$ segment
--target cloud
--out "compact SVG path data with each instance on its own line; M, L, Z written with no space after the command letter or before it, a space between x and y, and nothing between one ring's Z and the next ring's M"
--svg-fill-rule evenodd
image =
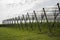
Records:
M36 10L39 9L44 6L45 7L46 5L52 5L52 3L55 4L55 2L57 2L57 0L0 0L0 21L2 21L3 19L10 18L10 17L13 17L13 14L15 16L14 14L21 14L27 12L28 11ZM53 2L54 2L54 3Z
M0 21L4 20L2 19L6 19L14 16L12 15L15 14L20 14L24 13L26 11L24 10L28 10L32 9L33 6L34 8L35 3L44 2L41 0L1 0L0 3ZM23 12L23 11L24 11L24 12Z

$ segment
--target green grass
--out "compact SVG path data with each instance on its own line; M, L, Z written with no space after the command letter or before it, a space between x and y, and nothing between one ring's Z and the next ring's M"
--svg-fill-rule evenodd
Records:
M33 26L33 30L31 30L30 25L31 24L27 24L27 26L25 27L25 24L22 24L22 26L24 27L23 30L20 26L21 25L14 24L15 25L0 25L0 40L60 40L60 23L55 24L54 30L51 31L54 33L49 33L48 27L46 23L40 24L41 30L43 31L40 32L36 23L33 23L32 26ZM28 31L26 28L27 27L28 27ZM20 29L18 28L20 27Z
M60 38L58 37L53 36L51 37L47 34L40 34L37 32L29 31L23 30L19 30L15 28L2 27L0 27L0 40L60 40Z

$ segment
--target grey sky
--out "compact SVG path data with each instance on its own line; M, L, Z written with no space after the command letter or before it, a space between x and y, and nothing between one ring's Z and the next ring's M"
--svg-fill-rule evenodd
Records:
M18 15L25 14L23 13L28 11L29 10L36 10L46 6L50 6L57 5L55 4L59 2L60 4L60 1L58 0L0 0L0 22L1 24L2 20L13 17ZM26 10L27 10L27 11L26 11Z

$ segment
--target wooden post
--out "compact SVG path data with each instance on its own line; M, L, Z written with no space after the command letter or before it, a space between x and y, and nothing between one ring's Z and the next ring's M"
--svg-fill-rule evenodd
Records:
M56 22L56 16L57 18L56 14L56 10L55 9L54 18L54 22L52 26L52 28L53 28Z
M24 28L24 24L23 23L24 17L23 16L25 15L22 15L21 20L21 25L23 30Z
M43 10L47 23L48 23L48 21L46 13L44 7Z
M15 24L13 23L14 19L12 17L12 24Z
M34 20L34 15L32 15L32 27L34 31L35 26L33 25L35 25L34 22L35 18Z
M42 15L41 13L41 24L42 22L42 21L44 17L43 13Z
M60 7L58 2L57 4L59 12L58 15L57 13L55 17L57 18L57 17L60 13ZM56 9L55 10L56 12Z
M18 20L16 16L15 18L15 23L17 24L18 24ZM17 20L17 23L16 22Z
M35 12L34 10L33 13L34 11L34 15L36 19L39 30L41 32L40 24L39 24L36 13Z
M26 24L26 20L24 16L25 15L21 15L23 16L23 19L25 23L24 22L25 26L24 28L27 28Z
M18 17L15 17L15 20L18 22L16 23L18 28L20 29L18 21Z
M20 17L20 28L24 29L23 28L22 21L23 20L21 16Z
M20 16L18 16L18 21L20 21ZM19 24L20 24L20 23L19 22Z
M9 18L10 23L11 25L11 20Z
M6 22L7 20L7 24L10 24L8 22L9 20L7 18Z
M14 17L14 24L16 24L16 21Z
M60 13L60 7L58 2L57 5Z
M57 3L58 8L59 12L58 14L56 14L56 10L55 8L54 18L54 22L52 26L53 28L54 26L55 25L57 16L60 14L60 8L59 3Z
M32 21L34 21L34 15L32 15Z
M27 15L29 20L29 25L32 30L33 30L31 20L29 15L27 11Z
M18 21L18 16L17 18L16 21L17 19L17 24L19 24Z
M17 24L19 24L20 16L18 16L17 19Z
M56 14L56 10L55 8L54 18L54 22L52 26L53 28L55 25L57 16L60 14L60 7L58 2L57 4L59 13Z
M5 24L5 21L3 19L2 24Z
M44 15L46 19L49 30L50 34L52 32L51 29L50 25L49 24L48 20L45 9L43 8Z

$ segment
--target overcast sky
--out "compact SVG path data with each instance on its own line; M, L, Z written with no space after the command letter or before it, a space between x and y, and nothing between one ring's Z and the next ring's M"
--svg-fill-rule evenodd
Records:
M60 2L59 0L0 0L0 23L2 23L2 20L13 17L19 15L23 14L29 10L32 10L30 11L35 10L42 8L46 6L51 6L56 5L56 3Z

